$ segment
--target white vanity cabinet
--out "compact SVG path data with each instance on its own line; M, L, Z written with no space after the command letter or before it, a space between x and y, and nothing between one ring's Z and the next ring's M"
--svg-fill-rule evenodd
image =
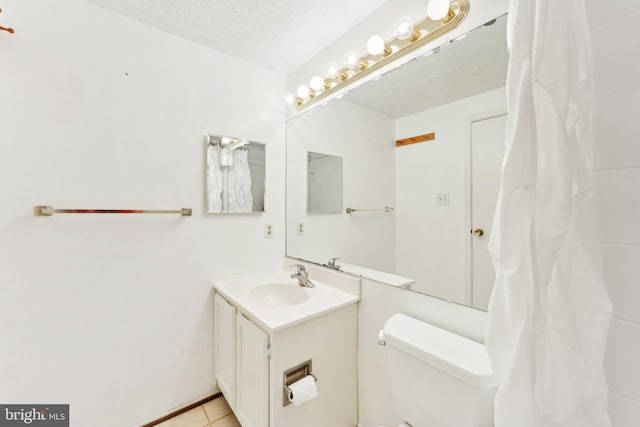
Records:
M267 427L269 418L269 354L269 335L240 313L238 312L236 326L236 357L237 363L236 376L237 384L236 391L235 414L243 427Z
M243 427L267 427L269 416L268 410L269 376L269 335L247 318L225 299L220 294L216 293L214 299L215 309L214 348L215 378L221 391Z
M320 270L312 270L315 288L303 288L291 276L291 272L285 271L215 283L214 310L214 334L215 376L218 386L228 401L242 427L353 427L357 422L357 306L359 291L359 279L330 272L323 275ZM317 393L308 393L309 398L302 401L289 402L286 387L307 375L313 375L316 379ZM323 279L334 284L328 286Z
M236 377L236 320L237 312L236 308L216 293L214 299L214 342L215 340L214 353L215 377L219 388L232 408L235 407Z

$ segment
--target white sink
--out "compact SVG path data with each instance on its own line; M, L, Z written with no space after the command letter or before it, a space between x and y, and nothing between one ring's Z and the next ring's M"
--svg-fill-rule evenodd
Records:
M290 278L292 271L281 270L270 273L214 283L215 290L239 309L240 312L261 326L267 331L272 332L288 327L359 301L359 293L348 292L327 284L326 280L335 276L343 277L342 274L331 272L324 276L316 270L311 270L309 277L316 287L308 288L300 286L296 279ZM343 278L356 283L356 290L359 285L359 279L351 278Z
M309 299L310 295L308 289L296 284L282 283L270 283L268 284L260 285L253 288L250 292L251 297L263 303L274 305L294 305L303 303Z

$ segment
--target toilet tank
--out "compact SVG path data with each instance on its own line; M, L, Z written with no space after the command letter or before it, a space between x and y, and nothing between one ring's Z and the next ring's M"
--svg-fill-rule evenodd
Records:
M481 344L445 330L405 315L396 313L387 320L381 333L381 338L385 341L389 376L397 411L402 420L415 427L493 427L493 403L497 385L485 347Z

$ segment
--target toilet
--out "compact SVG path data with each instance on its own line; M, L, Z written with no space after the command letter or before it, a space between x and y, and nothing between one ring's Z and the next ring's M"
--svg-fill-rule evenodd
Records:
M493 403L498 384L492 371L490 362L484 345L403 314L396 313L387 320L379 337L379 343L385 345L391 389L398 414L404 422L399 427L493 427Z

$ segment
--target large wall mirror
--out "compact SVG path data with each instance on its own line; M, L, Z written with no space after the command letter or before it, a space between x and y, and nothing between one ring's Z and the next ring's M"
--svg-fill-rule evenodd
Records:
M506 41L506 19L504 15L386 74L351 91L346 95L291 119L287 124L287 256L326 265L330 258L340 257L337 263L347 272L355 265L412 279L410 290L485 310L495 277L487 248L497 196L504 147L506 116L506 75L508 60ZM308 156L310 152L330 155L342 159L342 210L331 214L315 215L308 211ZM432 140L397 146L396 141L431 133L435 135Z
M266 144L239 138L216 135L208 135L206 149L206 187L207 213L247 213L264 211L265 185L265 174Z

